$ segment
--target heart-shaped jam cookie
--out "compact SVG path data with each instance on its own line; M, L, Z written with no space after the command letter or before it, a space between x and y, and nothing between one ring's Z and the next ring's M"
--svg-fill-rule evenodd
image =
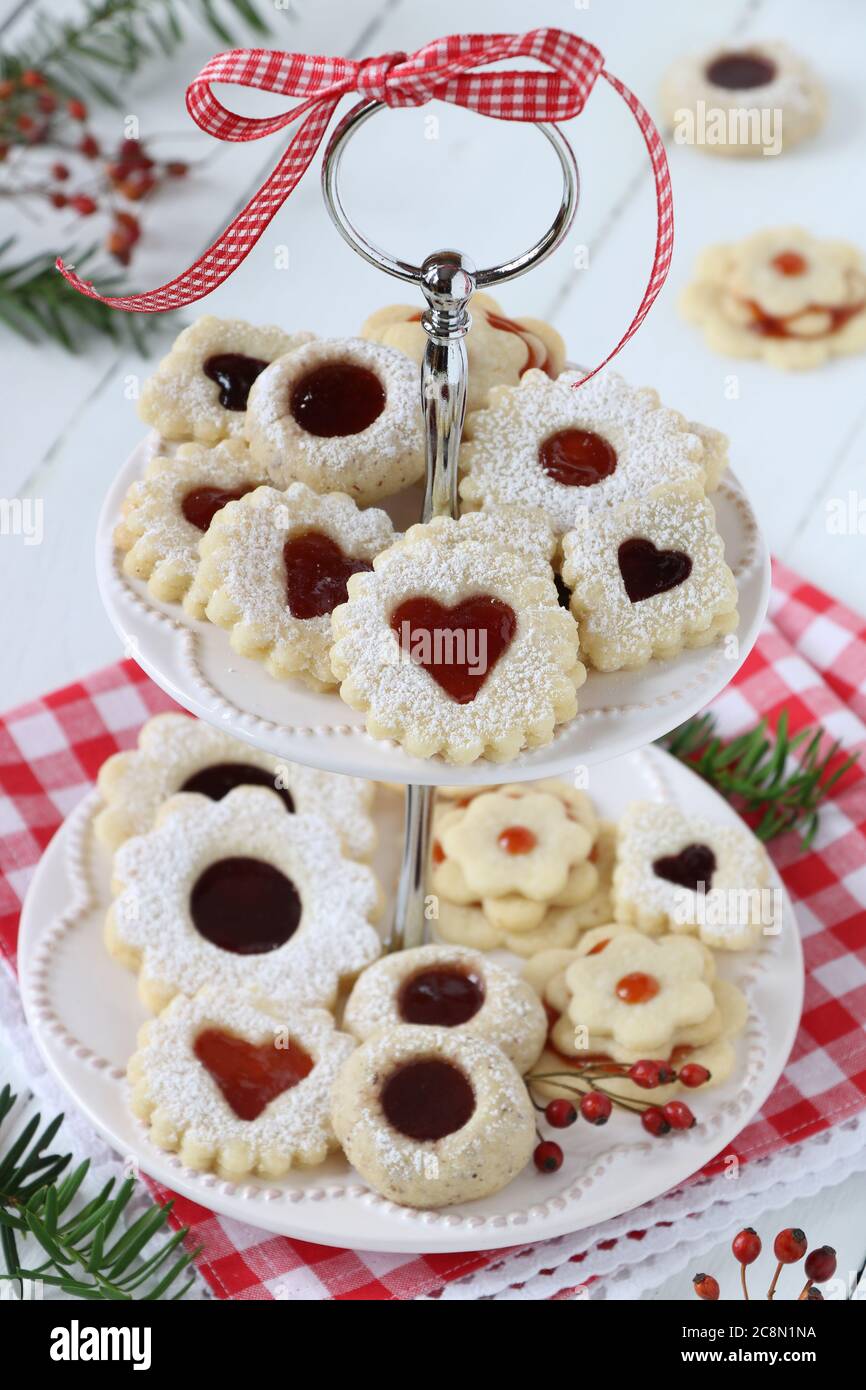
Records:
M628 598L635 603L668 591L676 587L688 578L692 569L692 562L689 556L682 551L658 549L650 539L633 537L622 542L618 549L618 564Z
M467 704L475 699L492 670L510 645L517 630L516 614L509 605L489 595L472 595L451 608L430 597L418 596L405 600L391 613L390 626L397 636L403 651L429 674L451 699L460 704Z
M299 619L310 619L326 615L347 599L347 581L353 574L373 569L369 561L347 556L336 542L323 533L311 531L293 537L285 544L283 556L286 571L287 603L292 616Z
M189 908L193 923L198 933L220 949L244 955L259 954L279 948L295 933L301 918L302 903L296 887L281 871L265 861L246 856L235 856L216 860L199 876L190 893Z
M227 1103L240 1119L254 1121L274 1099L303 1080L313 1069L314 1061L299 1044L290 1038L285 1046L279 1046L275 1039L257 1045L217 1028L207 1028L198 1035L194 1044L194 1054L214 1080Z
M617 463L617 455L612 445L602 436L593 431L574 428L557 432L545 440L539 448L539 463L546 474L562 485L572 487L590 487L614 473Z
M264 360L240 354L225 353L212 355L205 360L202 368L205 375L219 386L219 401L223 408L234 411L246 411L250 389L257 378L269 364Z
M255 484L251 484L235 489L226 489L210 486L203 486L192 490L185 495L180 507L185 520L202 532L207 531L214 517L228 502L238 500L254 489Z
M696 891L701 883L709 891L716 864L716 857L712 850L706 845L695 843L686 846L675 855L664 856L654 861L652 867L656 876L684 888Z

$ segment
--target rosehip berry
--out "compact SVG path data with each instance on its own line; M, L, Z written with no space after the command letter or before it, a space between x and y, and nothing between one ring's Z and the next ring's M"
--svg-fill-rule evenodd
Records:
M49 92L41 92L37 99L37 105L39 110L46 114L51 114L57 109L57 100L53 94Z
M67 103L67 113L74 119L80 121L86 120L88 114L86 105L78 99L70 99Z
M563 1150L555 1141L546 1140L539 1143L534 1150L533 1156L535 1164L539 1171L545 1173L551 1173L559 1170L564 1160Z
M68 200L65 194L59 191L55 191L50 194L49 199L53 207L61 209L67 206Z
M119 191L123 196L132 201L141 200L155 186L155 181L150 175L134 175L123 180L119 186Z
M70 198L69 202L76 212L83 216L88 216L94 214L97 210L97 204L94 199L86 195L79 194Z
M36 123L32 117L26 113L22 113L16 119L16 126L21 132L27 134L34 130Z
M628 1076L635 1084L644 1089L652 1089L673 1081L675 1074L666 1062L649 1059L642 1059L631 1065L628 1071Z
M680 1070L678 1074L680 1082L688 1088L695 1088L706 1084L711 1078L711 1074L707 1068L697 1063L687 1063Z
M81 154L88 158L96 158L100 152L100 148L99 143L92 134L86 134L79 143L78 149Z
M832 1278L835 1273L837 1265L836 1252L832 1247L826 1245L812 1250L807 1256L805 1264L805 1272L808 1279L816 1283L822 1283Z
M134 214L122 210L115 213L115 221L126 230L129 236L137 238L141 235L141 228L139 220Z
M64 163L54 163L51 167L51 174L54 179L58 181L64 181L70 177L70 169Z
M759 1236L753 1228L745 1228L734 1237L732 1244L732 1251L735 1258L741 1265L748 1265L758 1258L762 1248L762 1243Z
M188 172L189 167L187 163L182 161L170 161L165 166L168 174L173 177L184 177Z
M28 88L37 88L45 85L45 78L40 72L33 70L27 70L21 74L20 79L21 85Z
M693 1278L693 1286L698 1297L705 1300L714 1301L718 1300L720 1291L718 1282L713 1276L705 1273L698 1273Z
M807 1247L807 1239L804 1232L799 1228L786 1228L777 1234L774 1243L774 1253L778 1263L787 1264L796 1263L805 1255Z
M695 1116L688 1106L682 1101L674 1100L664 1104L663 1113L671 1128L677 1130L686 1130L694 1126L696 1122Z
M611 1098L606 1094L600 1091L591 1091L582 1097L580 1104L580 1112L583 1118L594 1125L602 1125L607 1123L612 1110Z
M550 1101L547 1105L545 1111L545 1118L552 1127L559 1128L567 1128L577 1120L577 1111L572 1102L564 1098L559 1098Z
M0 100L4 100L11 96L15 90L15 82L9 79L0 80Z
M666 1135L670 1132L671 1126L662 1109L656 1106L648 1106L641 1115L641 1123L648 1133L656 1137L660 1137Z

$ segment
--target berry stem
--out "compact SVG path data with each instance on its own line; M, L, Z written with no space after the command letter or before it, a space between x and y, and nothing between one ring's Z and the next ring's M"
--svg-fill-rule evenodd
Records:
M743 1292L744 1301L750 1301L747 1285L746 1271L747 1267L745 1263L741 1263L741 1281Z
M813 1280L807 1280L807 1281L797 1301L806 1301L810 1290L814 1282Z
M773 1301L778 1280L783 1267L783 1261L779 1261L776 1268L772 1281L767 1294L767 1301Z

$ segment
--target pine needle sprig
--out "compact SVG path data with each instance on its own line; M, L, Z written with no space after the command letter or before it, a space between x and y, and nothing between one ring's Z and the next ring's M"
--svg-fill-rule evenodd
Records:
M682 760L725 796L739 802L745 812L759 816L754 832L764 843L793 829L799 832L804 852L812 846L819 824L820 806L845 773L859 760L859 750L838 761L843 747L838 739L822 752L825 735L821 727L809 726L791 736L787 711L781 711L774 734L764 719L753 729L726 743L715 732L716 720L709 712L691 719L660 740L670 753Z
M82 1299L115 1301L181 1299L194 1282L194 1276L179 1282L201 1249L188 1251L181 1248L190 1228L184 1226L171 1234L147 1257L143 1253L148 1243L166 1227L172 1206L151 1204L117 1238L111 1238L137 1187L132 1177L117 1185L112 1178L93 1199L73 1210L73 1203L90 1169L87 1159L67 1173L72 1156L49 1151L64 1118L61 1114L43 1128L40 1115L34 1115L0 1159L0 1281L14 1281L22 1291L25 1282L36 1281ZM46 1258L33 1267L21 1267L18 1241L33 1236ZM7 1084L0 1092L0 1129L18 1099Z

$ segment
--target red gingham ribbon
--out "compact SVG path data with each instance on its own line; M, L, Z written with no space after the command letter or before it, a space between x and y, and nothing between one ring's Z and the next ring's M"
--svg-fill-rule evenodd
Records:
M600 51L573 33L542 27L525 35L452 35L432 41L412 55L396 52L360 61L254 49L230 51L212 58L187 90L187 109L201 129L221 140L246 141L266 137L301 119L293 138L271 175L227 228L191 267L160 288L137 295L104 297L58 258L57 267L70 284L82 294L127 312L156 313L175 309L204 297L226 280L246 257L309 166L341 97L351 92L382 101L390 107L422 105L436 98L503 120L560 122L581 112L599 74L623 97L640 127L653 169L657 203L657 235L652 269L642 301L625 334L592 375L622 348L641 324L666 279L673 247L673 213L670 180L663 144L656 128L635 94L605 69ZM211 83L224 82L304 99L282 114L264 118L243 117L227 109L213 94ZM478 67L520 57L535 59L551 71L475 72Z

